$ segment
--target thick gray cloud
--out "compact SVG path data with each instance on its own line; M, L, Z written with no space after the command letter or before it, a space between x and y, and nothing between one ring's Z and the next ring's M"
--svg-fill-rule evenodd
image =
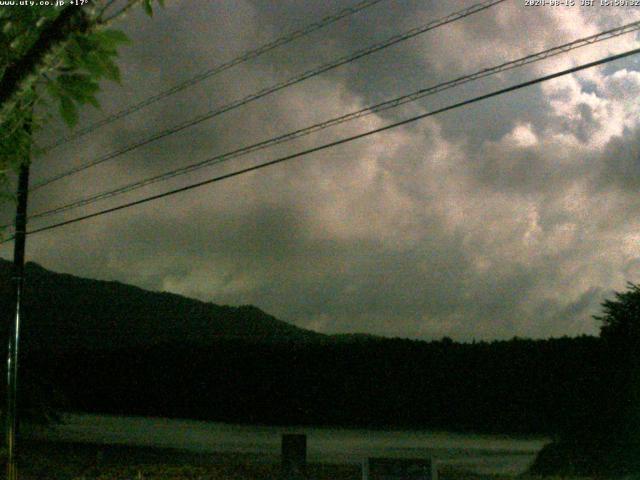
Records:
M33 236L28 243L29 258L55 270L175 292L219 303L254 304L291 323L325 332L361 332L428 339L447 335L459 340L570 335L598 332L593 318L603 298L629 281L640 281L640 259L637 187L640 182L639 125L640 67L634 58L481 103L274 167L117 213ZM640 9L525 7L522 1L511 1L299 84L33 194L32 212L199 160L498 63L640 18ZM105 112L115 111L252 47L349 4L344 1L317 2L244 0L193 2L175 0L151 20L136 12L122 24L134 41L122 53L123 86L105 85L101 97ZM302 40L226 72L104 128L80 142L68 144L34 163L34 178L42 178L221 105L371 43L466 6L468 1L436 2L390 0ZM99 204L108 206L340 138L526 79L637 46L636 36L628 35L354 122L219 166L209 168ZM63 129L55 123L40 138L44 144ZM100 118L102 113L86 110L83 123ZM56 218L72 218L78 210Z

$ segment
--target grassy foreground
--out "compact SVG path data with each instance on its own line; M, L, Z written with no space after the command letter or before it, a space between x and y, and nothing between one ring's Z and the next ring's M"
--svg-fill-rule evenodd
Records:
M279 480L280 465L273 460L259 459L247 454L201 454L175 450L115 445L107 446L101 445L28 441L20 443L19 470L20 480ZM308 480L362 480L360 465L309 464L308 469ZM440 480L514 480L510 477L478 475L445 467L439 472Z

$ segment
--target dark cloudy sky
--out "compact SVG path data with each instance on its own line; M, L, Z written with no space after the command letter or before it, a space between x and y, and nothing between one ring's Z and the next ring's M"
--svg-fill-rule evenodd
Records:
M287 163L148 204L29 237L27 257L52 270L168 291L222 304L254 304L284 320L323 332L361 332L426 339L450 336L457 340L597 334L595 315L603 298L629 281L640 282L640 64L637 56L429 119ZM35 212L329 118L448 79L640 18L640 7L526 7L523 0L512 0L302 83L33 193L30 211ZM169 0L152 20L137 12L120 23L134 42L121 50L123 85L105 84L100 100L107 114L352 3L346 0ZM387 0L378 5L251 62L239 66L34 161L33 180L46 177L352 51L470 5L473 1ZM353 134L529 78L639 46L634 33L545 61L287 144L31 225L35 227L188 183ZM37 139L45 145L64 131L55 121ZM88 124L105 114L86 108L81 121ZM11 245L2 245L0 255L10 258Z

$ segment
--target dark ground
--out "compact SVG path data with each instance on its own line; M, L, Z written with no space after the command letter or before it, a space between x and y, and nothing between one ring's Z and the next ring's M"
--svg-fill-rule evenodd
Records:
M280 480L280 464L257 460L248 454L204 454L187 452L179 450L117 445L105 445L33 441L20 442L19 468L20 480L243 480ZM308 480L360 480L362 476L360 465L309 464L307 475ZM438 477L443 480L511 480L511 477L477 475L452 469L443 468Z

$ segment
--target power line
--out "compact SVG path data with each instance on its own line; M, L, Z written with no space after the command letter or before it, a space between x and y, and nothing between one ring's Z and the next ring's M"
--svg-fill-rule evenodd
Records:
M186 129L234 109L308 79L404 41L426 32L456 21L492 7L507 0L486 0L465 9L428 23L422 26L414 28L402 34L395 35L382 42L370 46L356 52L310 70L284 81L263 89L257 92L174 126L154 134L142 140L124 147L93 160L85 164L72 168L67 171L51 177L36 184L31 188L32 191L105 162L170 135Z
M501 89L438 109L378 128L328 143L269 161L182 187L117 206L43 227L27 232L27 234L34 234L68 225L163 198L257 170L304 156L376 134L432 116L449 111L530 86L580 71L627 57L640 53L640 48L632 50L558 72ZM6 243L14 238L10 238L0 243Z
M31 215L30 219L42 218L90 204L136 190L143 187L163 181L258 151L279 144L314 133L321 130L375 113L381 112L467 83L499 73L546 59L576 49L632 32L640 30L640 21L637 21L529 55L488 68L405 95L386 101L322 122L228 152L207 159L187 166L172 170L156 176L133 182L118 188L102 192L80 199L68 204L57 207Z
M253 50L244 53L222 64L215 66L177 84L172 87L147 98L136 104L130 106L90 125L70 135L64 136L44 149L45 153L50 151L61 145L80 138L106 125L140 110L143 108L214 76L237 65L256 58L277 48L312 33L338 21L375 5L386 0L365 0L327 16L318 21L280 37Z

